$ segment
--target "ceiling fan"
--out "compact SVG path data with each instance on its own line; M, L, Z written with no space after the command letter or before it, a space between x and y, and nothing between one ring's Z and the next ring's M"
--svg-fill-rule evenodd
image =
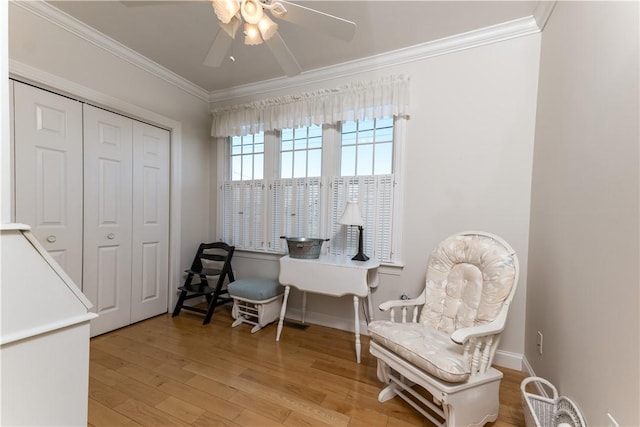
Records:
M212 0L213 7L221 28L213 42L204 62L206 66L217 67L222 64L240 27L243 26L244 40L245 45L257 45L264 42L271 51L277 61L288 76L297 75L302 71L297 61L277 31L278 25L270 19L267 12L274 18L296 24L306 28L310 28L345 41L350 41L355 34L356 24L350 21L293 3L282 0Z
M204 60L204 65L211 67L220 67L225 59L229 58L228 53L241 27L244 35L244 45L257 45L265 43L287 76L293 76L299 74L302 70L296 59L278 32L278 25L269 16L326 34L345 41L351 41L355 33L356 23L326 13L284 0L210 0L214 11L219 21L220 29L214 39ZM146 1L142 2L128 1L121 1L127 6L163 4L174 3L170 1Z

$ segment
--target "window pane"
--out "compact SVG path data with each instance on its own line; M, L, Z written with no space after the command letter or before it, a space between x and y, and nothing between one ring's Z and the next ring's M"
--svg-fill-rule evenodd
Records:
M254 147L254 152L257 153L264 153L264 143L259 143L261 144L256 144Z
M322 138L320 137L312 137L314 138L309 138L308 144L308 148L310 149L321 148L322 144Z
M378 128L376 129L375 140L377 142L381 142L392 141L393 139L393 128L391 127L387 127L383 128Z
M289 151L293 150L293 141L291 140L284 141L284 139L281 144L281 150L284 151Z
M306 157L307 151L294 151L294 167L293 178L301 178L306 177Z
M293 138L293 129L282 129L281 134L281 140L285 141L286 140L292 140Z
M322 127L317 125L314 125L310 127L309 126L308 133L309 138L320 137L322 136Z
M363 131L358 133L358 144L369 143L373 143L374 141L374 131L372 130L366 130L368 131Z
M376 127L378 128L389 127L393 127L393 117L383 117L385 118L377 119L376 122Z
M253 179L258 180L264 179L263 178L263 169L264 155L262 154L257 154L254 159L254 174Z
M359 145L357 155L357 175L373 175L373 145Z
M374 173L375 175L390 174L392 173L392 159L393 161L392 143L384 143L380 144L375 144L375 156Z
M242 158L242 179L245 180L251 180L252 178L253 166L253 156L251 155L243 155Z
M355 132L357 129L357 125L355 121L345 121L347 122L343 122L341 127L342 129L342 133L348 133Z
M358 122L358 129L359 131L370 130L374 128L374 120L363 120Z
M262 132L260 132L253 135L253 143L256 144L263 144L264 142L264 133Z
M231 179L235 181L237 180L241 180L242 179L241 170L242 172L241 158L240 156L236 156L231 158Z
M293 152L281 152L281 178L292 178L292 172Z
M356 143L356 134L354 133L350 133L346 134L343 134L342 137L342 145L352 145Z
M353 176L356 174L355 167L356 157L355 159L356 150L356 146L348 146L342 148L341 163L341 176Z
M303 139L296 139L294 142L294 149L297 150L303 150L307 148L307 142L306 137Z
M308 167L307 176L312 177L316 177L321 176L321 149L315 150L309 150L308 155Z

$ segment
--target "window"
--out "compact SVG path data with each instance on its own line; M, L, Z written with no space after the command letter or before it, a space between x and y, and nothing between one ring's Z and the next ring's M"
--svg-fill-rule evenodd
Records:
M357 251L358 228L337 224L348 200L358 200L364 221L364 249L366 254L383 262L394 262L393 239L394 179L394 138L396 121L392 118L344 122L336 126L310 126L229 138L227 148L228 169L221 187L222 240L234 245L238 249L286 252L286 242L279 236L331 238L327 245L332 254L354 255Z
M231 138L230 166L230 175L232 181L238 181L259 179L263 179L264 153L264 133L262 132L253 135L241 136L236 136Z
M332 180L332 198L334 208L331 213L331 225L333 240L331 252L337 254L357 254L358 236L358 227L345 227L337 224L347 201L358 201L364 222L363 238L364 252L368 255L381 261L391 261L393 256L392 240L393 226L393 209L394 187L393 164L394 122L393 118L378 119L346 122L342 123L340 135L340 176Z
M281 134L280 143L281 147L280 152L280 178L286 178L321 177L322 151L322 126L311 126L309 127L301 127L294 129L282 129Z
M264 175L264 154L265 150L264 133L260 132L253 135L230 137L229 162L229 177L222 185L223 198L223 235L222 240L231 243L239 248L252 249L262 249L264 245L263 231L264 187L263 179Z

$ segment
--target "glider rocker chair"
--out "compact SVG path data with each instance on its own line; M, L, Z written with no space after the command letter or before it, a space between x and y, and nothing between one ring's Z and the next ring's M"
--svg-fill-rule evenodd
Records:
M205 314L203 325L209 324L216 306L228 303L234 300L228 296L228 290L223 287L226 277L232 283L235 279L231 265L231 261L235 248L223 242L200 243L190 269L186 270L187 276L184 285L178 288L181 292L173 312L172 317L179 315L182 309ZM206 309L185 304L186 300L203 297L204 295L208 305ZM215 286L210 286L209 277L215 277ZM196 275L199 279L199 283L191 283Z
M425 289L417 299L390 301L380 305L381 311L390 311L390 320L373 321L369 325L371 354L378 359L377 370L378 379L389 385L379 393L378 400L384 402L398 395L437 426L480 426L497 419L499 407L499 386L503 374L491 366L506 321L508 309L517 286L519 269L517 257L511 247L499 237L481 232L465 232L450 237L439 244L431 254L428 262Z

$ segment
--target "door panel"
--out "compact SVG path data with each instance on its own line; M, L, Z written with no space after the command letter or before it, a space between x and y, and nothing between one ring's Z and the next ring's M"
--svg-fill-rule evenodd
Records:
M82 288L82 241L83 219L82 215L83 189L82 104L77 101L20 83L14 82L14 120L15 155L16 221L30 225L33 233L76 284Z
M141 320L167 312L168 282L169 206L169 132L165 130L139 122L134 121L133 174L133 243L132 266L132 307L131 312L132 322Z
M97 335L130 324L131 315L131 259L132 225L132 120L85 104L84 109L84 145L85 149L84 166L85 171L84 240L84 292L94 305L94 309L100 316L91 322L91 336Z

